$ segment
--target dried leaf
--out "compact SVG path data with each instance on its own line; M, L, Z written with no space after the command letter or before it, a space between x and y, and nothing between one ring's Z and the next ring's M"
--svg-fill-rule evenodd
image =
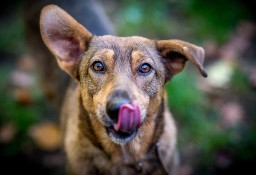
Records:
M61 144L61 139L59 127L56 124L48 122L45 122L32 127L30 134L33 139L38 146L42 149L47 150L54 150L59 148Z

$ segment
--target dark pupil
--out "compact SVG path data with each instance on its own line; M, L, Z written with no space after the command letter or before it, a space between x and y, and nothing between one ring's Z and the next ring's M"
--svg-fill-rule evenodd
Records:
M96 71L102 71L104 68L103 64L99 62L97 62L93 65L93 69Z
M141 67L140 71L143 73L146 73L150 71L150 66L146 64L143 64Z

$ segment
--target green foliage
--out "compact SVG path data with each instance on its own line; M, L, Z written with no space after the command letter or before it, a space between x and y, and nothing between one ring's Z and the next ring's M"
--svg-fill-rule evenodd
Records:
M195 146L200 158L199 160L202 165L210 166L214 164L216 153L223 151L228 151L234 158L238 158L244 160L249 160L254 158L256 154L255 148L256 144L255 138L256 134L255 120L253 117L250 125L244 125L244 122L234 126L224 127L221 122L222 117L220 113L220 109L214 109L209 101L209 97L205 97L204 93L197 87L197 79L191 75L191 70L186 70L173 78L167 86L168 100L175 119L177 121L179 132L179 149L184 151L189 144ZM231 84L232 90L237 96L235 99L240 96L243 96L250 92L248 79L245 73L237 68L233 76ZM251 97L253 94L249 93Z
M1 66L0 69L0 73L2 76L0 80L0 92L1 96L0 111L1 111L0 118L0 128L5 124L10 123L14 125L15 135L7 146L3 147L0 154L7 155L14 155L24 151L24 145L31 145L32 143L28 136L28 132L31 126L37 122L38 122L42 113L42 109L40 108L41 98L37 96L34 103L29 105L25 105L18 103L11 93L12 86L10 84L10 77L11 71L10 67L5 65L5 67Z
M203 39L209 38L224 42L228 38L230 33L240 20L242 20L249 15L246 9L243 5L240 0L225 0L227 1L219 0L212 1L196 0L185 0L187 1L182 1L181 6L182 11L187 15L191 27L197 35Z
M229 38L230 33L238 23L249 15L247 10L239 0L230 0L224 1L220 0L212 1L195 0L175 1L169 1L165 0L161 1L147 0L135 1L137 0L122 0L120 10L118 10L114 18L118 33L125 35L132 35L136 34L148 37L163 38L172 36L177 37L189 35L193 39L195 35L197 40L203 41L207 39L213 39L222 42Z
M26 46L25 42L24 25L22 16L20 10L17 9L16 13L14 16L10 17L5 17L9 19L7 20L6 18L5 22L0 23L0 53L18 54L24 52L25 48L26 50L25 44Z
M237 92L238 93L243 94L241 93L245 93L249 91L250 85L248 77L244 71L242 70L240 69L242 68L237 67L234 71L234 72L231 79L232 90Z
M181 148L186 147L188 143L195 144L197 145L197 148L205 159L209 159L212 158L214 152L221 147L227 144L228 139L228 134L223 132L220 127L218 123L218 114L213 109L209 108L209 104L206 97L204 95L201 90L200 91L196 85L197 79L193 76L191 74L189 70L186 70L181 73L175 77L171 81L167 86L168 100L172 111L179 127L179 143Z
M147 36L162 37L167 33L169 29L168 24L169 26L168 17L168 5L167 1L160 1L148 0L138 1L134 0L130 1L126 0L122 0L121 3L122 6L115 17L115 23L117 27L118 33L120 33L125 36L130 35L136 35Z

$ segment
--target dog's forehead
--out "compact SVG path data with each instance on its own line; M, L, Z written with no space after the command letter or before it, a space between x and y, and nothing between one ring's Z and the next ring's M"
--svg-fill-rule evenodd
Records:
M90 44L91 46L92 47L96 49L113 49L114 51L123 52L123 53L132 51L136 51L147 52L150 50L155 49L155 42L149 39L141 37L136 36L128 37L119 37L108 35L104 35L106 36L101 36L93 37L93 38Z

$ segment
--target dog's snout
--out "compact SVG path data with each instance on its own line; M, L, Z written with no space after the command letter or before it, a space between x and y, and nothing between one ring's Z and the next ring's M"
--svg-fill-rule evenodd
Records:
M116 123L118 120L118 116L119 110L122 104L120 103L114 103L110 102L107 104L107 108L106 111L108 115L110 118L111 119Z
M106 112L110 119L115 123L117 123L118 119L119 109L120 109L122 105L126 104L130 104L131 102L130 100L126 99L116 99L109 101L106 106Z

